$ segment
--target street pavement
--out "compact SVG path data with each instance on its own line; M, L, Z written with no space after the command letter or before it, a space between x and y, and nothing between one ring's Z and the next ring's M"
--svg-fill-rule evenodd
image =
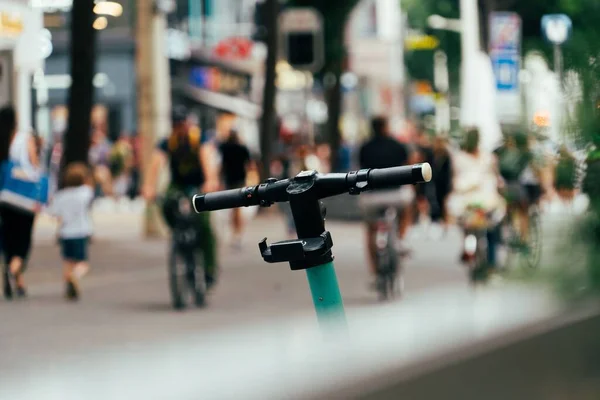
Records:
M288 264L265 264L260 256L257 243L265 236L270 242L285 239L285 224L273 209L250 220L242 251L232 251L225 240L221 240L221 273L219 285L210 297L208 308L176 312L171 309L167 283L166 264L167 241L163 240L141 241L141 217L139 212L124 209L96 211L94 215L96 231L91 248L92 273L82 282L83 296L78 304L67 303L62 297L61 264L55 234L55 223L46 217L40 217L37 222L34 249L27 276L30 294L28 299L10 302L0 301L0 314L3 322L0 326L0 372L20 370L26 373L32 365L46 365L51 368L55 360L113 351L121 347L135 349L137 345L170 341L195 335L199 337L220 331L270 323L279 318L312 316L314 312L305 273L290 271ZM441 290L448 296L465 296L470 290L464 269L459 265L460 233L454 228L443 238L431 238L419 227L415 227L408 240L414 252L406 264L406 290L405 301ZM369 291L362 226L352 222L328 221L327 226L333 237L336 269L345 304L350 314L356 310L362 312L379 309L375 294ZM226 213L214 216L222 238L226 236ZM422 320L425 324L434 317L430 308ZM402 308L402 299L396 305Z
M258 243L265 235L271 241L286 239L284 224L278 214L272 212L258 217L250 222L242 251L232 251L222 239L221 254L222 271L219 284L210 298L206 309L176 313L170 307L166 268L167 242L162 240L140 241L141 217L129 212L95 213L96 232L90 249L92 270L82 283L83 299L77 304L69 304L62 298L61 265L53 222L42 216L37 222L34 248L28 272L29 298L23 301L0 302L0 313L4 321L0 326L0 370L21 362L28 363L35 357L51 358L58 354L87 351L114 344L132 343L234 326L238 324L250 324L278 317L313 313L312 302L304 272L292 272L287 264L265 264L259 254ZM406 284L407 296L437 286L467 287L464 271L457 265L458 237L453 231L445 240L412 240L415 255L407 263ZM369 277L365 264L363 233L360 224L331 221L327 226L333 236L336 268L346 307L377 307L375 294L368 290ZM227 222L221 217L217 224L222 227Z

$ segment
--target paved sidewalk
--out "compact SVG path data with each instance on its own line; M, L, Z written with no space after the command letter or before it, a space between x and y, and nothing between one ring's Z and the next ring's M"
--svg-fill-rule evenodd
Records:
M159 264L165 265L168 245L168 239L142 239L143 202L139 200L118 204L109 199L102 199L94 208L93 216L95 227L95 233L90 249L93 274L98 275L139 270ZM228 228L228 212L215 212L214 221L220 240L222 260L221 264L225 268L242 260L255 264L262 264L257 245L263 237L268 237L269 242L286 239L284 223L276 208L270 208L255 219L256 209L243 209L248 223L245 238L245 247L241 254L234 252L227 246ZM27 277L30 284L60 280L61 272L60 252L56 238L56 222L51 218L42 214L36 222L34 246ZM361 222L328 220L326 225L332 232L335 244L334 251L338 268L348 265L365 264L364 241ZM566 243L572 219L582 214L582 205L576 206L574 212L556 204L543 215L544 241L545 251L543 255L542 265L547 261L552 261L557 247ZM411 241L415 248L415 259L408 264L419 264L430 261L422 255L428 253L430 248L435 248L438 262L458 267L457 259L460 248L458 229L454 228L450 234L450 240L443 240L440 245L438 240L428 239L420 226L411 229Z
M164 349L169 343L176 344L186 340L197 341L227 329L240 332L250 325L262 327L274 325L276 329L296 326L296 317L306 315L314 328L314 311L305 274L291 271L286 264L265 264L259 254L257 243L266 235L270 242L285 239L285 226L278 214L273 212L258 216L248 227L244 247L240 252L231 251L223 239L221 249L222 273L219 285L210 297L208 308L180 313L173 312L170 306L166 272L166 240L140 241L141 215L98 208L94 213L96 233L91 250L92 273L83 281L82 301L75 306L62 300L61 263L55 240L56 225L44 215L38 221L35 234L36 242L27 278L31 295L26 301L0 302L3 322L0 326L0 376L11 371L19 375L35 366L53 366L70 358L87 359L97 353L119 355L114 346L123 346L131 351L146 346ZM501 318L496 321L503 325L507 315L489 313L490 308L502 308L507 314L514 308L524 320L535 315L532 310L538 308L541 313L551 310L544 297L539 301L527 298L531 288L525 286L514 292L509 284L484 288L483 293L494 292L493 300L484 300L470 290L464 269L457 263L462 238L458 229L451 229L447 236L438 240L429 239L417 228L408 240L414 249L414 255L406 264L406 296L384 307L368 289L369 276L365 264L363 229L360 223L328 221L327 228L332 232L338 279L350 319L358 313L368 315L387 310L392 315L399 313L405 316L396 329L416 333L409 341L429 330L433 341L444 339L449 328L461 332L467 320L457 320L459 315L476 311L465 308L473 303L479 316L472 331L477 334L489 318ZM226 213L219 213L216 223L220 230L227 226ZM293 334L293 343L303 343L306 336ZM432 321L445 323L431 331ZM364 322L367 331L374 325ZM521 302L529 308L517 306Z

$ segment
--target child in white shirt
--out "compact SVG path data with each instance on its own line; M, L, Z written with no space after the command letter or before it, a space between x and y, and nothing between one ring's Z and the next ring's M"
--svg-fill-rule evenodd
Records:
M92 234L92 222L90 212L91 204L94 196L92 176L88 167L82 163L72 163L67 166L64 177L64 188L55 193L54 198L49 209L50 213L58 218L60 222L59 236L62 256L64 261L64 277L66 285L66 298L70 300L77 300L79 296L78 281L89 271L88 258L88 245L89 239Z

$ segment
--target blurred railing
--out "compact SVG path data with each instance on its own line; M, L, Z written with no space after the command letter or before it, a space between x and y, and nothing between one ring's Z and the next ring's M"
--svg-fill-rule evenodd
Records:
M251 327L237 326L234 330L174 338L164 342L131 344L105 351L84 354L52 363L52 368L31 358L27 371L16 368L3 374L0 398L23 399L127 399L131 398L224 399L417 399L455 398L460 399L597 399L600 392L600 315L597 303L577 310L565 309L544 291L520 287L505 287L500 289L488 288L478 293L442 289L404 299L402 303L349 310L350 336L324 337L315 327L314 316L283 318Z
M337 391L335 398L356 398L373 400L398 399L425 400L444 398L453 398L467 400L488 399L492 400L510 399L583 400L600 398L600 342L598 338L600 331L600 315L595 314L566 319L562 318L532 327L511 337L474 346L474 355L456 354L446 360L447 365L413 377L408 377L401 371L390 371L379 379L378 387L359 396L352 396L356 391L350 387L343 392Z

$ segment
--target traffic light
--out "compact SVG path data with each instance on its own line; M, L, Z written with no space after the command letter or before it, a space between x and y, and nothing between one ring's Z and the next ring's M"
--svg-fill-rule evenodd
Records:
M315 34L311 32L296 32L292 33L285 34L287 53L287 62L293 67L299 69L303 69L302 67L313 65L317 61L315 47Z
M311 8L289 8L280 14L279 23L284 54L284 59L295 69L313 72L317 71L323 66L324 56L323 25L321 15L315 10Z

